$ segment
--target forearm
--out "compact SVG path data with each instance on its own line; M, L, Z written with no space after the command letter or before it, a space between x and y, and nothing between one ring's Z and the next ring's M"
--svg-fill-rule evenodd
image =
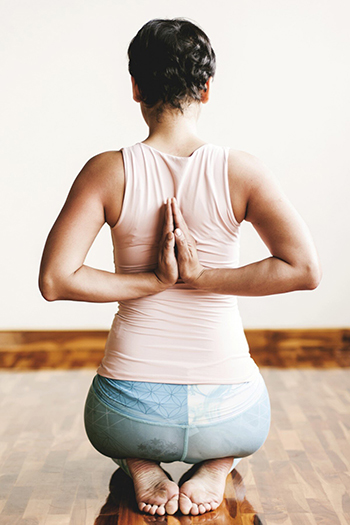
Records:
M318 283L315 269L310 266L299 267L295 267L284 261L275 257L272 257L235 269L205 269L201 275L195 281L191 283L192 287L205 291L223 294L245 296L263 296L289 292L297 290L314 289Z
M166 289L168 287L160 282L154 272L148 272L128 274L118 274L93 268L83 265L71 275L67 276L44 275L40 280L40 288L43 295L48 301L59 300L66 300L92 302L100 303L117 301L140 298L158 293Z

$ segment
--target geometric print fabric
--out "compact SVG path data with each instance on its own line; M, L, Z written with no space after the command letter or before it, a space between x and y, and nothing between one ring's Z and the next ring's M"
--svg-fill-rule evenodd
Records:
M227 418L231 418L245 411L257 401L266 387L263 377L259 372L253 380L244 383L228 385L214 385L210 384L196 385L158 383L118 380L96 375L93 381L93 387L97 396L108 406L127 416L140 418L145 421L163 423L165 419L168 424L182 425L195 424L207 424L221 421Z
M96 375L93 381L93 386L98 397L108 405L123 414L136 417L145 421L164 422L164 418L178 424L187 424L187 416L188 412L187 403L187 389L186 385L162 384L146 382L124 381L115 380Z
M107 389L102 390L95 377L88 394L85 406L85 428L92 445L101 453L116 460L135 457L164 462L181 461L194 464L208 459L232 456L236 458L245 457L252 454L261 447L267 437L270 426L271 410L268 392L265 383L262 393L252 406L232 417L226 417L220 421L195 423L189 422L188 399L188 390L185 385L163 385L159 387L155 383L143 385L124 385L127 389L120 393L119 399L114 399L112 408ZM134 399L125 401L127 394ZM137 390L138 399L134 398ZM117 410L116 405L122 410Z

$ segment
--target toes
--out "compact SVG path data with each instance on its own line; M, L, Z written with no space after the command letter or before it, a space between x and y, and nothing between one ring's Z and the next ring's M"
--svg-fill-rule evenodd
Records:
M167 514L174 514L178 509L179 501L178 503L179 497L178 493L177 495L176 493L165 505L165 510Z
M147 504L142 501L139 505L139 509L144 512L148 513L152 515L158 514L158 515L162 516L166 514L173 514L177 511L178 507L178 496L176 495L170 500L165 504L158 505L154 504Z
M174 514L178 509L179 487L173 482L168 479L168 476L164 481L165 473L158 483L153 482L149 487L145 487L141 486L143 490L143 494L138 494L136 489L136 497L140 511L147 513L153 516L157 514L159 516L163 516L167 513L170 514ZM145 502L149 501L149 503ZM140 486L139 490L140 493Z
M158 505L154 505L156 504L152 505L149 511L148 511L151 515L155 515L156 512L158 508Z
M148 513L152 515L155 515L156 513L160 515L164 515L165 513L165 511L164 504L163 504L159 506L155 504L154 505L150 504L147 504L143 502L142 501L139 505L139 509L144 512Z
M196 503L192 502L190 498L184 493L180 493L180 499L179 506L182 513L187 515L190 514L194 516L215 510L219 507L219 502L213 501L202 503Z
M179 504L181 512L186 515L190 513L192 507L192 503L190 499L186 494L182 493L180 493Z

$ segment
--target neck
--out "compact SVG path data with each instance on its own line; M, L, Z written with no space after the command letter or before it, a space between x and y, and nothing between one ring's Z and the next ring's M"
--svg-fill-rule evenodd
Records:
M146 108L142 103L141 108L145 120L149 128L149 135L145 141L166 149L168 146L175 147L180 150L187 145L197 144L200 140L197 135L197 122L200 112L200 103L193 103L184 109L183 114L181 111L172 109L165 109L157 119L157 108Z

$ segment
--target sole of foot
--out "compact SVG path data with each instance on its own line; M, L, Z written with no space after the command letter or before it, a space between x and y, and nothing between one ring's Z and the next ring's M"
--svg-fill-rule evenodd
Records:
M212 510L216 510L219 507L223 500L227 476L232 465L233 458L224 458L220 459L206 461L198 465L194 465L180 480L179 508L183 514L187 515L189 514L194 515L203 514Z
M169 478L170 476L161 468L157 462L149 460L142 460L133 458L126 461L134 483L135 494L138 506L141 511L153 515L157 514L161 516L167 514L173 514L178 510L179 490L178 485Z

